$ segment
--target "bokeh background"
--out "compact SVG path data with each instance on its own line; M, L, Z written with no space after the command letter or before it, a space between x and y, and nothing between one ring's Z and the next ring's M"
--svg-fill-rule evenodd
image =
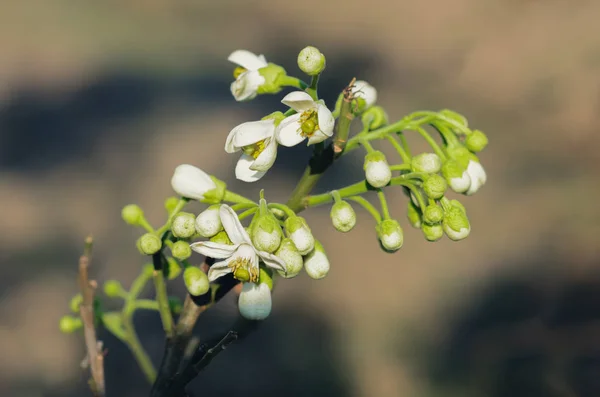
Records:
M352 77L368 80L379 89L379 101L394 120L414 110L450 108L466 115L471 125L488 133L490 144L480 157L488 173L488 183L476 196L465 198L473 233L466 241L429 243L405 221L406 197L398 190L390 194L394 215L405 224L405 246L393 256L379 251L371 219L361 212L358 228L347 234L336 233L328 221L327 207L304 214L328 252L333 267L328 277L316 283L304 275L279 285L272 315L259 332L219 356L191 387L204 396L427 396L600 396L600 213L596 199L600 190L597 116L600 109L600 2L590 0L316 1L287 2L271 1L114 0L96 1L2 1L0 11L0 396L88 396L80 364L84 354L82 337L58 332L58 318L68 312L68 301L76 291L76 265L84 237L91 232L96 242L92 275L101 281L114 277L129 285L143 263L133 244L139 233L120 221L120 207L136 201L156 226L164 221L163 199L171 194L169 179L176 164L192 163L228 182L232 189L251 196L264 186L270 200L286 200L310 153L304 146L288 150L261 184L248 185L232 178L236 157L223 153L224 138L232 127L278 109L279 94L239 105L228 93L234 67L225 60L230 52L241 47L257 52L297 75L296 54L307 44L318 46L328 59L321 92L329 106ZM146 396L148 388L127 350L109 335L102 334L109 352L106 361L109 396ZM226 329L237 309L227 298L199 321L198 336L213 336ZM144 343L157 365L162 351L161 328L156 313L141 313L135 318ZM320 186L338 186L361 177L361 155L357 152L334 167ZM181 284L176 282L170 290L183 296Z

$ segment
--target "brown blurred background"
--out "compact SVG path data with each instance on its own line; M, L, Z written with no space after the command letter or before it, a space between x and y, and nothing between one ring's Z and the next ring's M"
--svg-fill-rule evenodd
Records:
M258 333L219 356L191 387L204 396L406 396L600 396L600 215L595 198L600 191L597 114L600 109L600 2L579 0L323 1L280 2L276 1L108 0L102 1L3 1L0 7L0 230L0 396L88 396L79 364L84 355L81 336L59 334L58 323L76 289L76 264L83 238L92 231L96 240L93 274L101 281L114 277L129 285L143 263L133 244L139 233L120 221L120 207L133 201L141 205L155 226L164 220L163 199L171 194L169 179L176 164L192 163L227 181L232 189L251 196L265 186L268 199L284 201L302 171L309 153L305 146L287 150L261 184L247 185L232 178L236 157L223 153L224 138L232 127L278 109L279 94L239 105L229 94L233 66L225 58L238 47L255 51L297 75L296 54L306 45L315 45L328 57L321 92L329 106L352 77L368 80L379 89L379 101L394 120L416 110L450 108L468 116L470 125L489 134L490 146L480 157L488 173L488 184L474 197L465 198L473 233L466 241L429 243L405 221L405 198L399 190L390 193L394 215L405 223L405 246L393 256L379 251L371 219L361 212L359 226L347 235L337 233L329 223L327 207L305 213L333 263L329 277L316 283L304 276L279 284L273 314ZM106 362L109 396L146 396L148 388L127 349L103 333L109 352ZM140 313L135 322L156 365L162 352L161 328L156 313ZM228 325L237 308L228 299L201 319L197 335L214 336ZM360 178L361 158L358 152L332 169L321 185L336 187ZM179 282L171 290L183 296Z

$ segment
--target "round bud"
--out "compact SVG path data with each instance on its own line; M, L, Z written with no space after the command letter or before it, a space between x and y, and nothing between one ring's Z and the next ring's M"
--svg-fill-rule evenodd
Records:
M377 90L371 85L367 81L357 80L352 88L352 92L358 104L358 111L361 112L371 107L376 103L377 97Z
M155 235L151 233L147 233L142 235L138 241L138 247L140 250L140 252L146 255L152 255L156 253L161 249L162 245L160 238Z
M471 182L469 189L464 193L467 195L473 195L486 183L487 179L487 175L482 165L477 161L472 159L470 160L467 168L467 172L470 178Z
M60 319L59 326L60 331L67 334L75 332L83 326L82 320L78 317L74 317L69 315L65 315Z
M270 253L275 252L281 243L283 236L283 234L279 223L270 212L266 215L257 215L252 223L250 237L256 249Z
M330 263L326 254L323 247L319 241L315 241L315 246L313 251L308 254L305 258L304 265L306 273L313 279L321 279L325 277L328 273L330 269Z
M177 260L171 257L167 258L167 275L169 280L172 280L176 278L181 274L182 270L181 266L180 265ZM185 245L189 247L189 246L186 242ZM175 243L176 244L180 242ZM190 251L191 253L191 248Z
M376 188L381 188L388 184L391 180L392 174L385 156L382 152L378 151L368 153L365 157L364 168L367 182L372 186Z
M341 232L347 232L353 229L356 224L356 214L354 210L350 204L346 201L341 200L333 204L330 215L333 225L335 229Z
M196 232L195 222L195 218L194 214L189 213L185 212L180 212L174 216L171 226L171 230L174 237L181 238L189 238L193 236Z
M433 224L435 225L424 224L421 229L425 237L428 241L433 242L438 240L442 238L444 233L443 228L441 224Z
M298 275L301 270L303 266L303 260L302 256L298 251L292 240L289 238L284 238L275 254L278 257L285 263L287 272L278 271L279 275L285 278L292 278Z
M488 142L488 138L482 131L478 130L473 130L471 134L466 137L465 144L468 149L473 152L479 152L483 150L487 146Z
M233 245L233 244L228 235L225 231L221 231L209 239L212 242L227 245Z
M411 163L411 167L414 172L423 172L433 174L438 173L441 169L442 163L438 155L434 153L422 153L413 157Z
M153 275L154 271L154 267L152 263L148 263L142 266L142 273L147 276L150 277Z
M188 291L191 295L196 296L202 295L208 292L210 288L210 284L207 275L200 268L193 266L185 268L184 272L183 277L185 285Z
M421 213L417 205L411 200L409 200L407 207L407 217L412 227L417 228L417 229L421 227L422 221L421 217Z
M172 313L176 315L180 314L183 308L183 304L180 298L179 298L175 296L169 296L168 299L169 307Z
M471 181L470 177L465 168L460 165L457 161L450 159L443 164L442 169L442 175L446 180L451 189L455 192L459 193L463 193L467 191L470 187Z
M423 221L427 224L431 225L440 223L443 219L444 214L443 210L440 206L433 204L429 204L425 209L423 213Z
M188 242L182 241L178 241L173 244L173 245L171 249L171 253L173 257L179 260L184 260L189 258L192 254L192 250Z
M454 206L450 206L445 210L444 217L442 224L444 231L449 238L454 241L458 241L464 239L469 235L470 231L470 224L468 219L466 215L459 207Z
M138 205L132 204L124 206L121 212L121 215L124 221L129 224L135 226L140 224L144 217L144 214L141 208Z
M378 106L372 106L363 113L361 117L361 121L364 127L366 127L371 131L379 128L384 126L388 124L388 115L382 107Z
M448 186L446 180L442 176L435 174L431 174L423 183L423 190L428 197L435 200L443 197L446 191Z
M74 313L79 313L80 311L80 306L83 302L83 298L81 294L82 293L79 293L72 297L69 304L70 310Z
M378 236L382 246L386 251L390 252L394 252L398 250L402 247L403 243L403 232L401 227L397 221L392 219L386 219L379 223L376 229Z
M203 237L209 238L215 235L223 229L219 212L220 205L212 205L198 215L195 222L195 227L198 234Z
M243 283L241 292L238 301L238 308L240 313L245 319L258 321L266 319L270 314L272 307L271 291L268 285L264 283L257 284L253 283Z
M316 48L312 46L308 46L301 50L298 56L297 61L299 67L302 71L308 75L313 76L320 74L325 69L326 65L326 60L324 55Z
M112 298L121 297L126 294L126 292L123 288L120 282L116 280L107 280L104 284L103 288L104 290L105 295Z
M315 245L315 240L309 227L304 218L296 216L292 216L285 219L284 226L288 235L298 250L301 255L305 255L312 251Z
M179 198L174 196L171 196L166 199L164 203L164 206L168 213L170 214L174 211L177 206L179 202Z

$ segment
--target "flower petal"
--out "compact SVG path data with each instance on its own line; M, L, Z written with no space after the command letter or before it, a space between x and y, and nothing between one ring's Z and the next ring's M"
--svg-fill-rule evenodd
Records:
M214 281L219 278L232 272L232 268L228 266L231 259L226 259L226 260L214 263L210 268L208 272L208 278L210 282Z
M233 129L236 131L233 141L234 147L238 149L247 146L274 136L275 130L274 121L272 118L267 120L263 120L244 123Z
M228 60L241 66L248 70L253 71L263 67L267 66L267 62L263 55L258 56L250 51L244 50L237 50L229 55Z
M366 109L372 106L376 103L377 97L377 90L371 85L367 81L359 80L354 83L354 87L352 91L356 96L364 99L366 103Z
M240 315L248 320L257 321L263 320L268 317L272 309L272 303L271 292L268 286L264 283L257 285L253 283L243 283L242 290L239 296L238 303Z
M243 154L238 161L236 165L235 172L236 178L242 181L247 182L254 182L262 178L266 173L266 171L258 171L251 169L251 168L255 161L253 157L245 154Z
M276 159L277 155L277 141L273 138L270 139L262 153L259 154L259 155L250 166L250 169L254 171L260 171L265 172L272 167Z
M284 261L278 257L272 254L262 251L256 251L261 260L269 267L273 269L282 271L287 272L286 266Z
M316 130L313 134L309 139L307 145L308 146L318 143L322 142L328 138L328 136L324 134L321 130Z
M327 137L332 137L333 133L335 122L332 112L323 104L318 104L317 107L318 122L319 128Z
M178 166L175 170L171 180L172 189L181 196L197 200L201 200L205 197L203 195L208 191L216 188L216 185L209 175L197 167L187 164L183 164Z
M316 107L316 103L309 94L303 91L297 91L287 94L281 101L282 103L300 113L310 109L314 109Z
M230 257L235 251L239 247L236 245L229 245L207 241L203 241L201 242L197 242L190 244L190 247L196 252L211 258L222 259Z
M299 114L295 114L284 119L280 124L278 128L276 133L277 141L282 145L287 147L291 147L296 145L303 141L306 138L300 134L299 131L302 128L299 122L301 115Z
M229 205L223 204L219 210L220 215L223 226L231 241L235 244L240 244L244 243L252 245L251 241L249 236L240 222L238 216Z
M237 101L245 101L253 99L258 95L257 90L265 81L264 77L260 75L260 73L256 71L246 71L239 76L231 85L230 89L232 94Z

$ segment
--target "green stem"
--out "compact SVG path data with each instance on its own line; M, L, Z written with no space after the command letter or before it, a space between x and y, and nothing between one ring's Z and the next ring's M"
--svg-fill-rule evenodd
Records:
M305 87L305 91L311 96L313 100L317 101L318 99L318 95L317 90L320 74L311 77L311 82L309 87Z
M350 89L347 87L344 91L340 110L340 114L337 120L335 135L333 141L333 146L334 154L336 158L342 155L347 144L350 130L350 126L354 118L354 116L351 107L353 97Z
M159 310L158 309L158 304L156 301L148 299L139 299L141 300L137 300L133 303L134 309Z
M360 196L351 196L353 197L348 197L347 200L350 200L355 202L362 206L364 209L368 211L378 224L379 223L381 222L381 215L377 209L368 201L362 197Z
M400 132L397 133L397 135L401 142L402 146L408 157L412 157L408 143L404 134L401 130Z
M249 203L243 202L245 203L238 203L231 206L232 209L237 212L239 210L245 209L254 208L257 206L255 203Z
M149 383L153 383L156 377L156 371L149 357L140 342L138 338L132 321L133 309L129 309L124 311L122 318L122 323L126 333L125 341Z
M381 206L384 220L390 219L390 215L388 206L387 201L385 197L385 195L382 189L380 189L377 193Z
M428 132L421 127L415 127L416 131L423 137L442 161L442 162L446 160L446 156L444 152L435 141Z
M290 209L287 205L278 203L269 203L268 206L268 208L273 208L278 209L282 211L289 217L294 216L295 214L295 212Z
M158 308L161 319L165 333L167 338L171 338L173 334L173 318L170 310L166 288L166 285L162 271L162 269L158 270L154 270L153 274L153 278L156 292L156 300L158 303ZM158 255L162 255L160 252Z
M176 215L182 210L189 201L189 199L185 198L180 198L180 199L177 204L173 210L169 215L167 222L162 226L155 232L157 236L162 236L171 226L171 224L175 216Z
M155 231L154 229L148 222L145 218L146 217L142 217L139 221L139 225L143 228L149 233L154 233Z
M392 145L396 150L402 159L403 163L410 164L411 162L411 158L409 154L405 151L403 146L398 142L394 136L388 134L387 138Z
M281 86L285 86L297 88L303 90L307 88L309 86L305 82L298 78L291 76L287 76L287 75L279 78L279 79Z
M255 202L242 196L232 192L228 190L226 190L223 199L223 201L231 202L236 203L245 203L257 205Z
M258 209L258 207L254 207L247 210L238 215L238 219L241 220L242 220L251 215L255 213Z

